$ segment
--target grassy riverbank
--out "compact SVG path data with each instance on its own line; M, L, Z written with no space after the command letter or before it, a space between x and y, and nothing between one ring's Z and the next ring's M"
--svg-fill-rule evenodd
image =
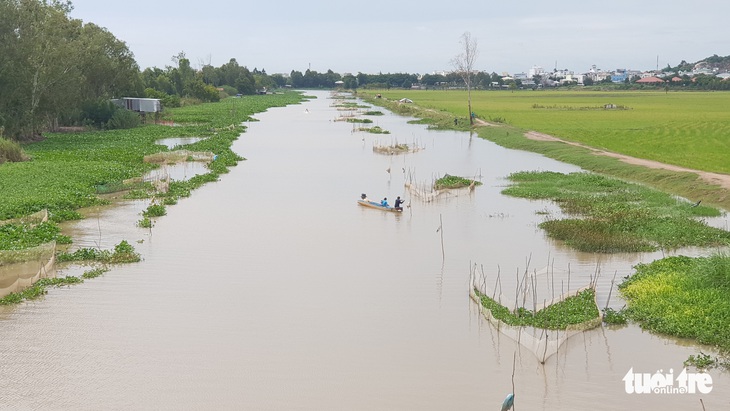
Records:
M598 156L591 150L559 142L530 140L524 136L528 129L624 154L683 166L694 169L721 173L730 171L726 153L730 152L730 140L724 137L730 130L730 113L717 111L725 104L730 104L730 93L670 93L668 98L665 93L643 92L567 92L557 91L479 92L472 95L472 103L476 114L488 121L496 121L500 126L470 128L466 109L466 92L457 91L379 90L375 91L358 91L358 96L376 105L383 106L397 113L418 118L417 122L431 125L436 128L475 131L482 137L508 148L536 152L563 162L576 165L587 170L649 185L663 191L730 210L730 190L704 181L695 173L664 170L629 164L612 157ZM631 110L607 110L594 108L610 102L617 105L631 106ZM535 104L539 106L569 106L575 109L551 109L531 108ZM413 100L414 104L406 104L396 101L406 95ZM603 116L604 120L595 122L592 116ZM648 134L644 137L636 135L641 129ZM697 107L708 110L697 115ZM657 130L664 130L654 137L649 137ZM384 98L374 98L379 92ZM677 131L668 125L676 125ZM455 116L459 124L454 125Z
M204 139L184 147L192 151L212 152L216 159L209 164L209 173L197 176L187 181L170 184L171 196L186 196L193 189L216 178L243 159L231 150L231 145L246 128L241 124L252 119L251 115L275 107L298 103L304 98L300 93L288 92L283 94L248 96L227 99L223 101L167 110L164 116L175 123L174 127L163 125L147 125L134 129L45 135L45 140L22 146L32 161L0 164L0 220L24 216L43 209L48 209L52 220L57 221L80 218L75 209L106 202L97 195L109 187L124 188L122 181L140 176L158 165L143 162L145 155L168 151L167 146L156 144L159 139L183 137L204 137Z
M147 125L135 129L61 134L47 134L45 140L22 146L32 161L17 163L4 163L0 168L0 184L3 188L3 194L0 198L0 220L22 216L47 208L53 215L98 203L97 188L104 185L120 184L123 180L140 176L156 166L142 161L145 155L169 150L164 146L154 143L160 139L182 137L205 137L205 139L185 147L194 151L212 151L217 157L210 165L211 174L225 173L228 167L235 165L241 158L230 150L231 144L245 128L241 123L250 120L252 114L274 107L297 103L302 97L296 93L253 96L173 109L165 114L179 126Z
M535 130L564 139L619 153L699 170L730 173L730 165L726 155L730 150L730 112L726 109L730 104L730 93L724 92L596 91L598 90L569 90L472 91L472 108L477 116L487 121L500 123L524 130ZM385 98L392 100L408 97L419 107L445 113L452 119L456 116L468 123L467 96L465 91L377 90Z
M386 107L397 113L418 118L418 122L441 128L475 131L482 137L505 147L535 152L594 172L645 185L696 201L702 200L702 205L691 207L666 195L598 176L566 176L541 173L520 173L512 177L522 182L508 189L506 193L529 198L550 198L558 201L565 212L586 215L593 223L579 219L552 221L544 227L565 240L587 244L592 252L633 244L649 248L692 244L710 246L717 240L727 241L727 231L699 229L692 218L717 214L717 210L703 208L707 203L730 211L730 191L704 181L695 173L663 170L628 164L611 157L598 156L588 149L559 142L529 140L525 136L526 130L533 130L628 155L719 173L730 173L730 164L727 160L730 113L721 110L730 104L730 93L567 92L479 92L472 95L476 115L500 125L471 128L466 115L466 92L432 92L393 90L358 93L369 102ZM705 258L672 257L636 267L636 273L619 287L628 303L627 316L649 330L681 337L692 338L701 343L718 346L723 353L729 351L730 333L730 258L725 256ZM703 353L688 362L701 366L710 363ZM416 104L397 103L403 96L412 99ZM606 109L599 107L608 103L623 107L619 109ZM386 98L375 99L375 92Z

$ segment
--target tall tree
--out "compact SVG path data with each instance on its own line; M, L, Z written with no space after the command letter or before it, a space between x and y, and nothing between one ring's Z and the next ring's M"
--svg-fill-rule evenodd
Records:
M471 90L474 77L474 66L478 55L477 40L471 37L471 35L468 31L462 34L461 39L462 52L452 59L452 63L456 70L463 80L466 85L468 93L468 105L470 124L473 125L473 120L471 102Z
M142 93L138 66L124 43L119 41L106 30L90 23L85 25L81 20L68 18L72 7L70 1L56 0L0 0L0 126L7 136L19 139L32 137L58 125L59 119L68 118L87 101L130 93Z

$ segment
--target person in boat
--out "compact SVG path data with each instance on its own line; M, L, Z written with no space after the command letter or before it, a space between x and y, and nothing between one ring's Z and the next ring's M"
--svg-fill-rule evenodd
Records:
M361 200L364 201L368 202L370 200L366 197L368 196L364 193L362 194L361 195Z
M399 211L401 211L403 210L402 206L403 202L403 200L401 200L400 196L398 196L395 201L394 206L395 209Z
M381 201L380 205L384 207L390 207L387 201L387 197L382 200Z

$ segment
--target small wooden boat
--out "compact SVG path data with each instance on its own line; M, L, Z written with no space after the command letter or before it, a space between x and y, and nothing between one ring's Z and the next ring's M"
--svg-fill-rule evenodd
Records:
M386 206L382 206L379 202L361 200L357 200L357 203L362 206L367 207L378 209L388 212L400 213L404 210L400 209L395 209L394 207Z

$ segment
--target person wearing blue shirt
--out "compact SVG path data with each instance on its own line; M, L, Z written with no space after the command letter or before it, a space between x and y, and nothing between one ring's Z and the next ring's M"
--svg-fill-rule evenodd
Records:
M381 206L385 207L389 207L387 200L387 197L385 198L381 201Z

